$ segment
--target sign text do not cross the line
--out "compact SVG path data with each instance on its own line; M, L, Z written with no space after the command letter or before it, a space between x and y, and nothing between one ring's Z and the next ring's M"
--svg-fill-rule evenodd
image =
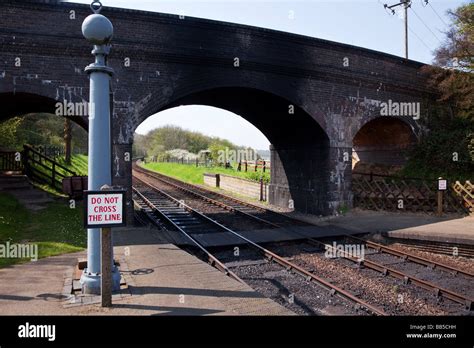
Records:
M100 228L124 226L125 224L125 206L124 202L125 196L125 191L117 191L85 191L86 195L85 213L84 219L86 228Z

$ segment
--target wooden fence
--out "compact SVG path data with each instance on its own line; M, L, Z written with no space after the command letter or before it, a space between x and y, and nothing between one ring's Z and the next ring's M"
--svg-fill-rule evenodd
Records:
M354 206L366 209L373 210L403 211L418 212L437 212L438 205L437 196L438 198L437 180L427 180L412 178L402 178L382 175L354 173L352 180L352 189L354 196ZM460 189L466 186L459 184L450 185L447 190L443 192L443 212L468 214L469 210L465 203L465 199L457 192L459 191L472 196L472 184L470 189Z
M271 167L270 165L270 161L260 160L256 160L258 161L240 161L238 164L237 170L240 171L245 171L245 172L249 171L253 171L257 172L259 168L263 172L265 172L270 171Z
M71 176L77 176L76 173L63 166L51 158L44 155L28 145L24 145L24 150L22 156L23 157L24 173L31 179L40 183L47 184L58 190L62 191L62 182L64 178Z
M63 158L65 155L65 146L42 145L41 145L32 146L34 149L45 156L55 159L62 156ZM75 155L87 153L87 149L84 149L77 146L73 146L71 150L71 154Z
M23 171L23 167L22 156L21 152L15 152L9 151L7 152L0 152L0 172L21 172Z
M159 158L152 156L150 159L151 162L155 162L174 163L191 165L207 167L212 167L216 165L209 159L204 160L202 159L190 159L171 157L163 158ZM234 165L238 171L246 171L244 172L252 171L256 172L260 170L263 172L268 172L271 170L270 161L260 160L255 161L239 161L238 163L234 163ZM233 166L231 163L223 164L221 162L221 165L227 168Z
M474 186L470 181L466 181L463 185L460 181L456 181L454 185L452 187L455 193L462 198L464 206L467 209L472 213L474 213Z

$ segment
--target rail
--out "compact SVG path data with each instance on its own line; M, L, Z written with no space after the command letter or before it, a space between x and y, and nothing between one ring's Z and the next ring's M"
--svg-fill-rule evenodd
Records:
M418 278L377 263L373 261L365 260L361 263L361 261L351 257L344 257L349 260L366 266L385 275L390 275L396 278L404 280L406 282L410 282L417 286L425 289L434 291L439 296L445 297L464 305L469 310L473 310L473 299L472 299ZM383 245L344 234L343 236L358 240L377 250L396 256L401 257L406 260L434 268L436 267L446 271L462 274L469 277L473 277L473 274L444 264L430 260L408 253L399 251ZM142 168L140 168L143 173L162 181L174 187L187 192L210 203L257 220L276 227L280 225L253 215L251 213L242 211L232 206L210 198L202 194L193 191L188 187L193 187L201 191L208 191L190 184L185 184L188 188L181 187L159 177ZM319 246L330 247L316 239L301 235L301 237ZM247 203L246 206L252 206L260 210L265 210L277 215L281 214ZM297 222L302 223L302 221L290 217L286 217ZM239 201L233 197L232 201ZM213 191L209 193L215 194ZM175 179L169 178L175 181Z
M195 215L219 227L223 230L242 240L258 250L265 258L278 264L284 267L289 271L293 271L303 277L308 281L313 281L320 286L341 297L354 302L365 308L370 312L377 315L387 315L384 311L374 306L355 296L349 292L343 289L338 287L325 279L321 278L301 267L276 254L247 238L225 226L178 200L164 192L152 184L136 177L135 178L154 190L161 193L164 196L178 204L184 207Z

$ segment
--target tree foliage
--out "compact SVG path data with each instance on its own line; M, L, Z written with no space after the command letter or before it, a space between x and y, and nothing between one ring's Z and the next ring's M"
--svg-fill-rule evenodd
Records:
M474 156L474 85L473 64L474 42L474 4L466 4L453 11L448 11L451 21L450 27L446 33L446 38L444 42L435 52L434 66L425 66L424 72L429 76L429 84L437 91L438 103L427 118L421 120L428 131L422 136L418 145L414 148L406 169L407 173L434 177L442 175L457 179L466 178L472 179Z
M0 123L0 148L6 150L21 150L24 144L63 147L64 145L64 118L52 114L40 113L34 113L26 115L14 117ZM73 122L72 123L72 146L81 152L87 152L87 132Z
M211 159L218 159L218 150L225 150L226 147L232 149L241 149L242 147L238 146L227 140L217 137L208 136L198 132L186 130L180 127L168 125L152 130L145 135L135 134L134 145L134 156L156 156L161 157L171 150L179 149L187 151L194 154L198 154L202 150L211 149Z

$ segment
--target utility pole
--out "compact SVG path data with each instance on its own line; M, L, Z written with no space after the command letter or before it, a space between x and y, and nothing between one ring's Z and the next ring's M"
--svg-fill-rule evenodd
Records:
M411 7L411 0L400 0L400 2L396 4L392 5L384 4L384 8L389 9L393 15L394 13L395 15L395 10L392 8L403 5L404 7L404 25L405 31L404 29L405 35L405 58L408 59L408 8Z

